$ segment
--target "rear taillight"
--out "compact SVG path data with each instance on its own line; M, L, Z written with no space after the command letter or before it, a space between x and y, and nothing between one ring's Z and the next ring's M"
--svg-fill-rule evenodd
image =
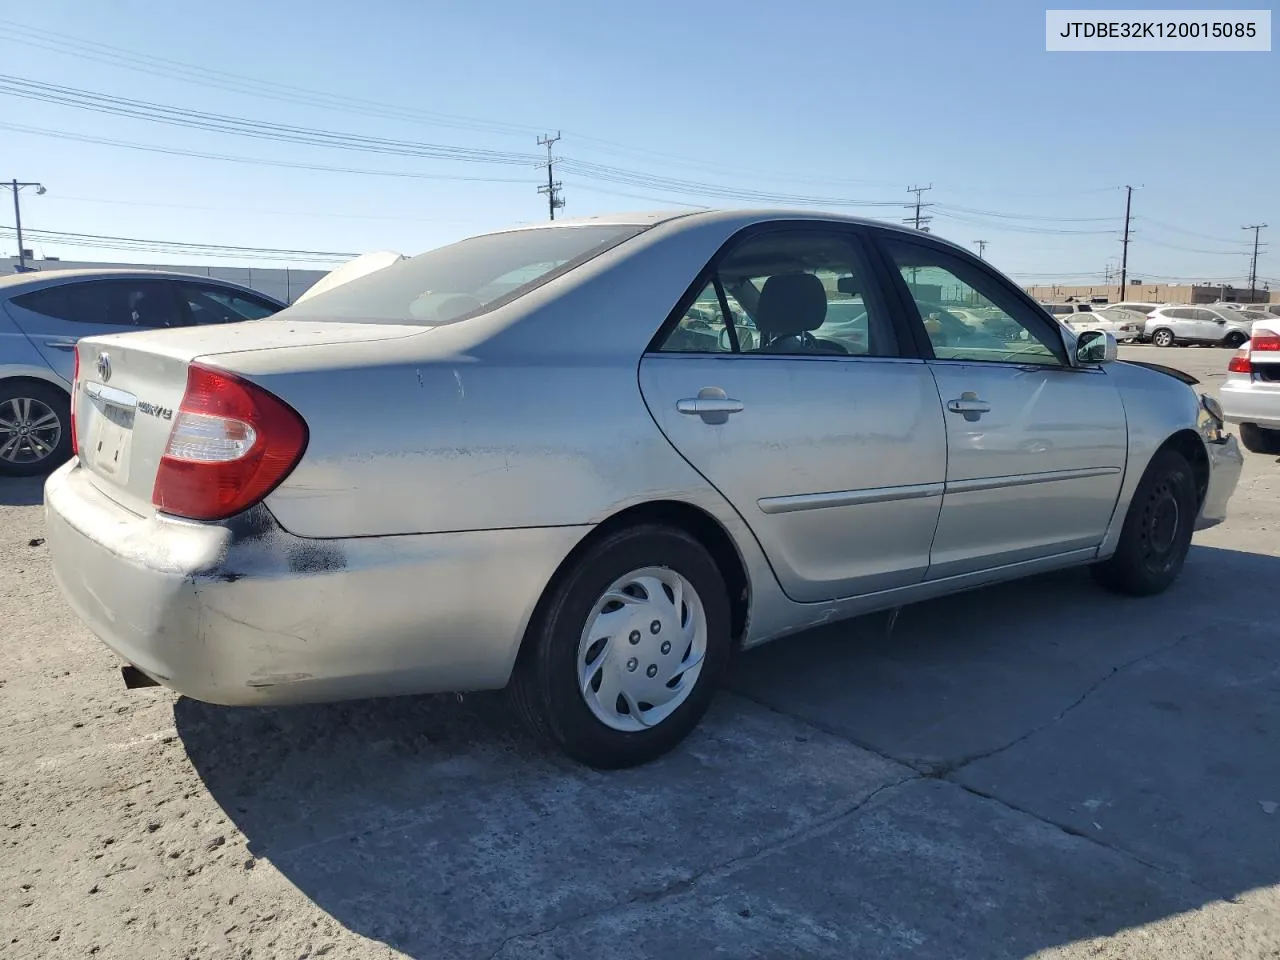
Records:
M300 415L272 393L229 373L194 364L189 367L186 391L173 422L168 443L158 469L153 492L153 504L163 512L192 519L215 520L229 517L259 502L287 476L301 458L308 441L308 430Z
M1265 332L1256 332L1252 337L1248 345L1252 352L1275 351L1280 351L1280 334Z
M78 455L78 437L76 411L78 396L80 372L80 359L78 345L72 349L73 355L73 377L70 401L70 416L71 448L73 457Z
M1252 367L1247 344L1238 350L1228 363L1228 372L1242 374L1252 374Z

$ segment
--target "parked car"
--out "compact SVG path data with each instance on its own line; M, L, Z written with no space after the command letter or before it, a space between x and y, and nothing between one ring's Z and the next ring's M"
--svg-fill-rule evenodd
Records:
M1143 338L1158 347L1170 347L1178 345L1197 344L1237 348L1249 338L1253 322L1236 311L1222 310L1200 306L1159 307L1148 314L1143 331Z
M1115 338L1102 332L1079 337L1048 317L1017 285L963 248L909 229L834 215L699 211L552 223L474 237L357 278L257 323L87 338L77 345L76 457L45 482L47 538L57 579L74 612L127 663L126 676L220 704L273 704L504 687L534 727L570 756L599 767L638 764L668 751L697 725L733 651L844 618L1047 570L1087 565L1104 587L1135 595L1159 594L1179 576L1194 529L1221 521L1239 476L1243 454L1180 373L1116 360ZM941 291L1003 314L1017 337L974 332L928 299ZM832 303L860 298L868 316L857 338L820 334ZM695 331L717 307L726 328L741 309L759 335L753 348Z
M1149 315L1153 310L1166 305L1152 302L1139 302L1124 301L1110 306L1114 309L1121 309L1140 313L1144 315Z
M71 453L69 393L73 378L73 350L78 339L90 335L161 328L224 323L263 318L282 310L286 304L238 285L209 278L157 271L103 270L40 271L0 277L0 475L37 475L64 463Z
M1068 303L1042 303L1041 306L1052 315L1061 319L1073 317L1076 313L1091 313L1102 307L1088 302L1077 301Z
M1078 333L1088 330L1102 330L1113 334L1118 341L1126 342L1141 339L1146 318L1142 313L1116 308L1106 308L1085 313L1078 313L1065 320L1069 327Z
M1229 363L1227 376L1218 397L1226 420L1239 425L1241 441L1249 451L1280 455L1280 317L1254 324L1251 339L1240 347Z

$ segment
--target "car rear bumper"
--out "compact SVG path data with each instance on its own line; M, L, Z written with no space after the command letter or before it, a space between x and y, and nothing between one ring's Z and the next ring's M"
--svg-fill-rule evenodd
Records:
M223 704L273 704L341 700L373 696L499 688L507 683L524 630L546 583L587 528L571 527L467 532L329 540L304 539L289 535L262 506L224 525L133 515L96 490L74 459L49 477L45 491L47 538L58 584L76 614L114 653L164 685L199 700Z
M1208 488L1195 527L1198 531L1217 525L1226 519L1228 503L1238 484L1243 466L1243 454L1235 437L1228 435L1222 442L1205 443L1210 462L1210 472Z
M1228 378L1217 392L1226 420L1233 423L1253 423L1262 427L1280 429L1280 383L1260 383L1248 380L1242 375L1238 378Z

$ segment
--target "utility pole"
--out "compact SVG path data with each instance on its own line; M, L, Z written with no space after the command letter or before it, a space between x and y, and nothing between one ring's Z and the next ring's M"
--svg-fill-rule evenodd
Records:
M562 184L554 179L553 165L555 161L552 154L552 147L561 137L559 130L554 137L548 135L544 137L538 137L538 146L547 146L547 161L545 165L547 170L547 184L538 188L539 194L545 194L548 198L548 203L550 220L554 221L556 210L564 207L565 203L560 194Z
M15 231L17 240L19 264L17 270L18 274L27 272L25 252L23 243L21 221L19 193L21 189L28 187L35 187L37 195L43 195L47 190L42 184L34 182L20 182L14 179L4 185L12 190L13 195L15 219Z
M985 240L976 240L972 242L978 247L978 254L981 259L985 259L985 249L989 242Z
M1119 303L1125 299L1125 289L1127 282L1127 252L1130 241L1131 199L1134 187L1126 184L1126 207L1124 229L1122 244L1122 257L1120 275Z
M1250 303L1256 302L1257 261L1259 250L1259 238L1260 230L1269 226L1265 224L1256 224L1243 227L1242 229L1254 231L1254 242L1249 280L1250 292Z
M922 193L933 188L931 184L925 187L914 186L908 188L907 192L916 194L915 203L906 205L908 210L914 208L914 215L903 219L904 223L913 224L916 230L930 231L924 225L931 221L932 216L922 216L922 209L933 204L922 203Z

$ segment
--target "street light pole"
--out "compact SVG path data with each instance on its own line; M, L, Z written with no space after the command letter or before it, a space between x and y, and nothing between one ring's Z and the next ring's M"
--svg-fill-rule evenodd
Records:
M19 194L21 189L27 187L35 187L38 196L44 194L47 190L42 184L35 182L20 182L15 179L6 184L12 190L15 216L15 231L17 239L19 264L16 272L23 273L27 271L24 245L23 245Z

